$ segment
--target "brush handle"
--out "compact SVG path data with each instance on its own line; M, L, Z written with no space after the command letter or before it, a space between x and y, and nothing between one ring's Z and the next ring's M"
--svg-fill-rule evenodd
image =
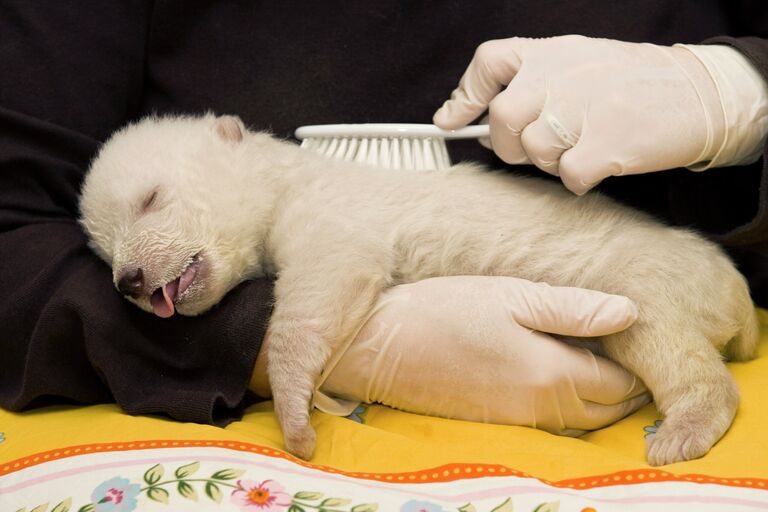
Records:
M489 137L489 125L474 125L454 130L444 130L434 125L428 124L367 123L369 124L345 124L311 125L299 127L295 132L295 137L301 140L309 138L347 137L362 138L393 137L411 137L424 138L431 137L447 139L460 139L483 138Z

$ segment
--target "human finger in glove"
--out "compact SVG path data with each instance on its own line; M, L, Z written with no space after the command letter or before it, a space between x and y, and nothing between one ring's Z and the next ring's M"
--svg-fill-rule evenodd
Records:
M488 41L480 46L451 97L434 115L434 123L445 129L458 129L488 111L492 149L509 164L532 163L545 172L559 176L567 188L581 195L608 176L645 173L682 167L694 170L751 163L759 159L768 129L768 85L746 57L728 46L678 45L671 47L570 35L543 39L516 38Z
M392 288L382 296L362 329L332 358L315 393L315 406L331 414L348 415L360 402L381 403L410 412L472 421L536 427L560 435L576 435L611 424L651 401L643 382L620 366L585 349L566 344L547 333L578 337L592 337L618 332L630 326L638 316L634 304L627 298L579 288L557 287L510 277L457 276L433 278Z

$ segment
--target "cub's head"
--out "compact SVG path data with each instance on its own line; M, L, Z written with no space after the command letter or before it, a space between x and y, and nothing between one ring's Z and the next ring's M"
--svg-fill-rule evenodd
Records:
M84 182L80 203L81 223L89 237L91 248L112 267L114 283L120 293L143 309L162 317L172 316L176 311L184 315L198 315L217 303L236 284L261 272L262 247L273 199L267 187L254 187L254 176L248 176L248 143L251 138L266 136L248 132L238 117L216 117L210 114L202 117L182 117L148 118L119 130L106 142L93 162Z

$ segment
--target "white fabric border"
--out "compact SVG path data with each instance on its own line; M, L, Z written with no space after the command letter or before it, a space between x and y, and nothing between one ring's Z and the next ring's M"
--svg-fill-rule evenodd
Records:
M512 510L510 504L516 512L534 510L544 502L550 506L539 510L581 511L589 506L599 512L648 510L747 511L768 509L768 491L719 485L678 482L662 482L594 488L580 491L549 486L535 479L510 476L486 477L439 483L394 483L355 478L305 467L285 459L223 448L193 447L94 453L56 460L19 470L0 477L0 510L13 512L23 508L28 512L45 503L49 512L69 498L69 510L75 512L92 501L92 494L99 485L118 477L148 488L143 476L153 466L160 463L165 471L159 482L176 479L174 472L179 468L198 461L199 467L188 478L197 498L194 502L180 495L176 483L161 485L168 493L168 504L152 501L145 490L136 497L136 506L132 509L127 501L120 504L123 508L96 507L96 510L130 511L261 510L243 507L232 500L232 487L238 480L262 482L270 479L280 485L292 496L299 492L324 494L322 498L302 501L316 505L303 510L317 510L316 506L324 499L336 498L350 502L327 508L336 511L363 511L363 504L376 504L379 511L456 511L471 504L476 512ZM214 502L204 492L205 482L216 472L225 469L245 470L240 477L215 481L222 492L221 503ZM287 510L287 507L272 507L263 510Z

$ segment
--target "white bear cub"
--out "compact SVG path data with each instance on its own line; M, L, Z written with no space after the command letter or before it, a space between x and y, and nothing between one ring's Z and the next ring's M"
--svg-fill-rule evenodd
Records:
M118 290L142 309L160 316L200 314L213 306L239 282L264 274L276 276L276 304L269 328L268 373L286 449L303 458L312 456L316 435L310 424L310 406L315 383L334 349L357 329L383 289L396 284L449 275L506 275L557 285L582 287L630 297L638 306L639 320L626 331L600 339L607 354L642 378L666 419L646 449L650 464L659 465L703 456L728 429L738 408L738 389L722 361L721 350L736 361L753 357L758 333L755 313L745 279L717 246L688 230L672 228L594 192L578 198L555 183L487 171L463 163L445 171L386 170L328 159L266 134L249 132L237 117L208 115L197 117L151 117L126 127L111 136L92 164L82 190L81 221L95 252L112 267Z

